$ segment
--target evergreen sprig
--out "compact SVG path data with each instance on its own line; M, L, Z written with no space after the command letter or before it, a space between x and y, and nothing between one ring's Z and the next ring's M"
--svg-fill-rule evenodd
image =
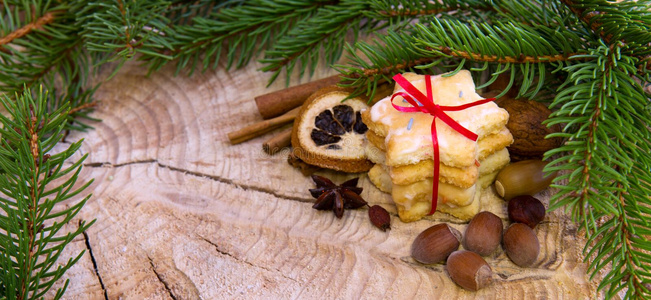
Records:
M175 27L175 57L178 61L177 72L185 68L192 72L197 66L199 61L203 61L200 68L204 71L211 67L216 68L222 54L222 49L226 52L227 68L244 66L262 50L267 49L273 42L282 37L299 22L304 21L312 17L325 3L321 1L276 1L258 0L246 2L246 5L227 7L205 17L193 17L191 24ZM151 67L158 69L166 62L159 60L152 63Z
M171 56L163 54L163 50L172 50L172 46L166 37L172 32L168 29L169 21L163 14L172 3L164 0L134 1L112 0L114 1L105 1L91 2L76 11L76 20L79 27L83 29L80 34L86 48L93 56L98 65L112 61L118 61L117 71L122 64L136 55L141 54L171 60Z
M89 181L79 186L75 186L85 156L71 164L66 161L74 155L81 145L81 141L73 143L61 153L51 153L54 147L61 139L68 119L69 107L66 103L48 113L47 101L48 95L41 89L33 96L30 89L26 89L23 94L12 99L6 96L0 98L3 107L9 112L8 116L0 115L0 186L0 299L42 299L47 292L82 255L83 251L62 264L58 260L63 250L73 239L91 226L94 221L88 223L82 220L76 230L62 234L63 227L71 221L78 213L90 196L86 196L75 203L70 203L70 199L80 194L93 180ZM60 299L68 285L67 279L65 283L54 295L54 299ZM70 205L64 208L62 202L66 202Z
M344 76L344 80L349 86L358 87L358 93L370 90L381 80L389 80L394 74L405 71L427 70L436 67L450 71L457 71L465 67L475 72L478 79L481 72L491 69L491 79L477 87L482 88L492 84L501 73L509 73L510 81L508 87L498 97L504 95L513 85L516 77L521 78L519 96L534 97L546 84L546 79L549 75L573 60L582 59L574 55L590 49L590 41L583 32L540 24L527 24L511 22L496 22L492 24L471 20L466 21L454 20L436 19L428 24L419 23L408 29L401 32L390 32L371 45L365 42L360 42L348 48L350 64L335 66Z
M547 169L564 171L557 181L568 181L563 185L554 185L560 191L552 197L550 209L566 208L570 210L575 221L580 222L589 240L584 251L592 259L589 266L593 277L604 268L608 267L612 269L604 278L599 286L609 298L624 288L628 288L628 298L642 298L651 296L648 286L651 276L651 232L650 228L651 214L651 185L651 132L647 126L651 116L648 109L649 99L636 79L638 59L622 54L619 45L603 45L583 56L588 61L564 68L570 75L567 81L561 86L552 106L560 106L547 123L565 125L563 132L552 135L565 138L567 142L562 146L545 154L547 158L557 155L561 156L550 162Z
M384 28L400 28L415 20L423 21L443 12L463 11L463 15L478 16L478 11L487 10L490 4L486 1L477 0L467 1L449 0L438 3L433 2L348 0L336 1L321 0L317 1L291 0L276 1L256 0L247 2L233 1L222 1L216 4L201 0L182 13L179 5L169 5L167 14L174 22L164 26L166 30L162 37L172 49L166 49L154 54L146 53L141 57L151 70L158 70L172 60L177 62L177 73L186 70L190 75L198 68L204 71L210 68L217 68L221 56L225 52L227 68L244 66L253 58L264 52L264 58L260 60L266 65L262 70L273 72L271 83L284 69L289 77L296 66L301 76L307 71L312 74L317 63L322 59L331 65L341 57L345 41L355 42L360 34L368 34ZM107 47L99 47L104 51L111 50Z
M66 102L72 109L66 129L84 129L88 127L84 122L80 122L95 104L91 97L96 87L90 86L88 81L91 67L93 63L82 46L74 12L85 5L80 1L62 2L15 0L2 1L0 9L0 93L11 96L22 93L25 87L34 87L43 85L52 101L48 101L48 107L54 109Z
M355 35L352 39L357 39L357 35L362 27L359 23L363 16L362 12L367 7L363 1L343 1L336 5L330 5L318 10L316 14L306 19L290 30L276 42L273 48L265 52L265 58L260 61L268 65L261 70L273 72L272 81L279 75L282 68L286 69L288 78L296 65L300 64L299 72L301 76L308 67L311 75L314 71L319 60L319 50L323 49L323 58L329 65L334 64L341 55L346 36L350 31ZM367 23L365 27L372 27L374 23Z

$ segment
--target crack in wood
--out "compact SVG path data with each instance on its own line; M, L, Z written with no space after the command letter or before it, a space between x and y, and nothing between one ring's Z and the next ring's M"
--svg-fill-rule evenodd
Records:
M148 160L143 160L128 162L117 164L113 164L109 162L103 162L87 163L82 166L86 167L113 168L142 164L155 164L160 167L173 171L191 175L198 177L203 177L215 181L240 188L246 191L249 190L269 194L277 198L286 200L302 202L303 203L314 203L314 199L310 198L306 198L284 195L267 188L257 186L238 183L231 179L225 178L215 175L188 170L163 164L162 164L155 159L146 159ZM461 225L468 224L468 221L443 217L437 218L425 218L434 222L445 222L457 225ZM389 213L392 217L397 218L399 217L397 213ZM541 224L550 223L548 224L557 223L550 221L542 221ZM506 216L503 220L509 220Z
M82 231L84 238L86 248L88 251L94 268L95 274L103 291L104 297L105 300L109 299L108 295L107 290L104 284L101 276L99 272L98 266L91 247L88 235L86 231ZM80 227L82 223L81 219L79 222Z
M191 171L175 167L162 164L156 162L158 166L169 169L169 170L191 175L194 176L207 178L216 181L226 184L233 185L242 189L246 191L249 190L269 194L277 198L296 201L300 202L313 203L313 199L309 198L305 198L293 196L283 195L277 192L267 188L257 186L238 183L234 182L233 180L214 175L199 172Z
M115 168L133 165L144 164L155 164L160 167L173 171L191 175L194 176L207 178L211 180L241 188L246 191L249 190L269 194L277 198L305 203L314 203L314 199L283 195L270 189L262 187L237 183L234 180L214 175L184 169L159 163L157 160L152 159L146 160L127 162L119 164L114 164L106 162L87 163L83 165L84 167ZM458 225L467 224L468 221L450 219L444 217L442 218L432 218L431 221L438 222L446 222ZM395 218L399 217L397 213L391 213L389 214Z
M146 160L142 160L129 162L118 164L113 164L109 162L104 162L86 163L82 165L85 167L89 167L110 168L114 168L132 165L143 164L149 164L154 163L158 164L157 160L153 159L150 159Z
M269 194L277 198L286 200L302 202L303 203L314 203L314 199L283 195L277 192L267 188L251 185L237 183L233 180L215 175L188 170L163 164L162 164L155 159L148 159L146 160L142 160L122 163L120 164L113 164L109 162L105 162L87 163L82 166L87 167L115 168L133 165L144 164L155 164L160 167L173 171L191 175L193 176L206 178L215 181L240 188L246 191L249 190ZM446 222L451 224L460 225L468 224L468 221L443 217L437 218L425 218L434 222ZM564 223L561 221L554 221L544 220L539 224L545 224ZM396 213L389 213L393 218L397 218L400 216ZM504 221L509 219L505 216Z
M250 266L255 268L259 268L267 271L273 273L279 274L280 276L293 282L298 282L296 279L289 277L281 272L281 271L277 269L273 269L262 266L256 265L248 261L239 258L225 251L220 249L219 246L208 239L200 235L197 235L200 239L209 244L213 246L217 252L225 256L227 256L233 259L244 263Z
M249 190L269 194L277 198L306 203L312 203L315 201L310 198L306 198L284 195L270 189L263 187L239 183L238 183L231 179L221 177L216 175L188 170L163 164L160 163L156 160L152 159L148 160L135 161L118 164L114 164L106 162L87 163L82 166L87 167L114 168L142 164L155 164L158 166L172 171L179 172L193 176L206 178L215 181L240 188L246 191Z
M158 279L163 285L164 287L167 291L169 295L173 300L177 300L176 296L173 294L168 284L161 276L158 272L155 266L151 257L147 256L149 260L152 270Z

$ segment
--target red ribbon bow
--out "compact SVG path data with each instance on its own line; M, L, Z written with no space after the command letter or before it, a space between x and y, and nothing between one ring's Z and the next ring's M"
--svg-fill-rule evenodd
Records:
M400 74L396 74L393 78L407 93L403 92L398 92L392 95L391 103L396 110L403 112L421 112L430 114L434 117L431 126L431 134L433 147L434 173L433 179L432 202L430 215L436 211L438 194L439 163L439 149L436 128L436 118L439 118L453 129L473 141L477 140L478 136L474 133L462 126L444 112L447 111L459 111L495 100L494 98L490 98L477 101L457 106L444 106L436 104L433 101L431 82L431 75L425 75L427 97ZM405 107L399 106L393 103L393 99L398 96L402 97L413 107ZM419 102L414 101L415 97Z

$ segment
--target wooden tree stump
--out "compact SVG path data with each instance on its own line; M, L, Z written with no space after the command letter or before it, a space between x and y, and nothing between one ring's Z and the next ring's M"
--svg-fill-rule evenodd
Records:
M360 183L364 190L362 196L372 204L380 204L392 213L392 230L383 233L369 222L366 208L346 212L341 220L332 214L311 209L313 201L306 189L314 187L312 181L286 163L286 155L268 156L260 149L266 136L235 146L228 144L227 133L259 120L253 97L285 86L281 79L265 89L270 74L257 72L261 65L253 63L245 69L227 72L220 70L192 76L174 76L171 67L147 77L145 69L128 63L113 79L102 85L96 96L100 103L93 116L103 120L92 124L95 128L84 133L73 132L66 140L85 139L79 155L88 154L79 182L96 179L88 190L93 195L71 226L76 226L80 219L97 221L92 227L68 247L62 261L82 250L87 250L81 260L65 275L71 280L65 299L241 299L386 298L453 299L480 298L523 299L590 298L595 295L595 286L585 274L586 267L580 254L584 242L577 237L577 227L564 215L554 211L536 228L542 251L534 267L524 270L512 264L501 249L487 259L496 274L495 284L478 292L467 292L450 281L443 265L423 266L410 258L411 243L419 232L439 222L450 222L463 232L465 225L441 213L414 223L401 223L389 196L379 192L362 173ZM505 205L490 189L483 193L485 207L506 220ZM331 69L321 68L313 78L322 78L334 74ZM338 182L354 176L327 172ZM300 83L294 77L291 85Z

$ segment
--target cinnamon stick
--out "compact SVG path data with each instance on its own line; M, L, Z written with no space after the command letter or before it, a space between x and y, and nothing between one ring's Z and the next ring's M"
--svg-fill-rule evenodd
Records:
M273 137L267 141L262 145L265 152L270 155L274 155L284 148L288 147L290 145L291 141L292 127L283 131L277 135Z
M293 101L297 101L296 94L290 92L293 90L296 91L296 88L300 88L299 94L304 94L305 96L297 106L280 116L253 124L237 131L227 134L231 144L238 144L254 138L278 128L285 124L292 122L296 117L300 109L300 105L312 94L322 87L319 87L321 83L314 82L290 88L261 96L255 99L273 94L277 101L276 104L287 103L291 103ZM392 93L392 85L383 84L378 86L375 96L372 103ZM268 104L273 102L265 102ZM338 77L333 75L333 78ZM259 103L257 101L259 109Z
M235 145L254 138L278 128L286 124L291 123L295 119L301 107L297 107L282 115L278 117L271 119L262 121L248 126L239 130L229 133L228 137L231 143L231 144Z
M267 119L279 116L293 108L301 106L309 96L320 88L338 83L340 79L339 75L335 75L333 76L318 80L270 93L255 97L255 101L259 111L263 118L263 119Z

